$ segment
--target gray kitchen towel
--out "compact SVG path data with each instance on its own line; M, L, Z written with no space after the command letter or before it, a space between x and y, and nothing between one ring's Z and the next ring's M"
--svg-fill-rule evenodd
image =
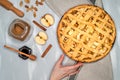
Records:
M77 75L69 76L63 79L64 80L113 80L113 76L112 67L110 55L109 53L106 57L98 61L91 63L84 63L83 67L80 68L80 71ZM46 4L59 16L60 19L64 13L69 9L75 6L82 4L92 4L92 2L91 1L87 0L46 0ZM100 0L95 0L95 2L93 2L96 5L100 7L104 6L102 5L102 1ZM67 65L71 65L75 64L75 61L74 61L70 59L66 62Z
M105 58L93 63L88 63L83 65L85 66L82 67L80 72L79 75L78 75L76 80L113 80L112 71L112 67L111 62L110 55L107 55Z
M60 17L65 13L63 12L66 12L69 8L82 4L92 4L91 1L87 0L46 0L47 5Z

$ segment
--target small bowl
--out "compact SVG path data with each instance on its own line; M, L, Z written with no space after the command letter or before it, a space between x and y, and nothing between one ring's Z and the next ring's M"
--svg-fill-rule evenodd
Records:
M30 35L32 32L31 26L26 22L22 20L18 19L15 19L10 25L8 30L8 34L15 39L19 40L20 41L25 41L28 37L29 39Z
M32 53L32 49L26 46L24 46L20 48L19 51L23 52L29 55ZM24 55L20 54L18 54L20 58L24 59L24 60L28 59L28 57Z

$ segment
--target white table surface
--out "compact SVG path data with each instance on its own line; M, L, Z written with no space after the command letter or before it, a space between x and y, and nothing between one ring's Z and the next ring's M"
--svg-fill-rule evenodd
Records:
M17 16L12 12L7 10L0 6L0 46L0 80L49 80L49 78L51 71L53 67L53 66L61 54L62 53L59 47L58 46L56 32L57 22L58 24L59 19L55 13L45 4L42 6L38 6L37 16L38 17L34 18L32 12L26 12L26 9L23 7L25 6L21 7L19 5L20 0L10 0L14 5L14 6L18 8L24 12L25 12L25 16L22 18L21 18ZM11 40L9 34L8 36L8 31L7 31L10 24L10 23L17 18L21 19L29 23L33 28L33 33L29 41L23 43L21 42L13 41ZM46 32L48 36L48 38L47 43L44 45L38 45L34 42L34 38L37 34L39 31L43 31L35 25L34 25L32 21L35 20L40 23L40 19L45 13L50 13L55 19L55 24L49 28L48 27ZM3 47L4 43L5 44L9 45L18 49L24 45L28 46L28 47L32 48L33 52L37 57L37 59L36 61L32 61L28 59L29 60L22 60L21 57L20 59L16 53L4 48ZM46 48L49 44L52 44L53 46L46 56L43 58L41 58L41 55ZM35 1L34 0L30 0L32 1L30 5L34 5Z
M0 80L49 80L49 78L52 68L54 64L57 60L61 54L62 52L58 46L56 32L56 28L59 21L59 19L57 15L45 4L42 6L37 7L39 8L39 9L37 13L37 18L35 18L32 16L32 12L27 12L26 14L24 7L20 7L19 5L19 1L21 0L10 0L14 5L15 6L25 12L25 15L23 18L20 18L21 19L26 21L34 28L33 33L33 34L28 42L20 43L22 44L12 42L9 38L7 34L7 30L6 30L9 26L9 25L14 19L19 18L19 17L14 14L13 12L9 11L8 11L0 6L0 46ZM118 0L103 0L104 9L109 13L115 22L117 30L117 34L115 43L113 48L110 53L111 54L113 70L114 74L114 80L120 80L120 76L119 75L120 71L119 66L120 68L120 55L119 51L120 47L120 21L120 16L119 18L120 12L120 1ZM49 28L47 28L48 40L46 44L44 45L38 45L34 43L34 36L42 29L37 28L32 22L32 20L35 20L39 22L41 15L42 17L45 13L49 13L53 15L55 19L55 24ZM33 53L37 56L37 60L35 61L27 60L23 60L20 58L19 58L17 54L4 48L3 47L4 44L8 44L14 47L18 48L24 45L26 45L31 48L33 49ZM47 55L43 58L40 57L45 48L49 45L47 44L52 44L53 46L52 48ZM64 61L67 61L67 57L66 60ZM33 1L34 3L34 0Z

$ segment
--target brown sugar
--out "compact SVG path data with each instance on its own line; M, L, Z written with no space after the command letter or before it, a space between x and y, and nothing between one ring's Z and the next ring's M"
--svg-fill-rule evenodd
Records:
M30 32L30 28L31 29L29 24L24 21L17 19L14 21L13 21L9 28L9 35L18 40L23 41L26 39Z
M15 26L13 30L12 31L13 33L17 35L21 35L24 31L24 28L19 25L21 24L15 24Z

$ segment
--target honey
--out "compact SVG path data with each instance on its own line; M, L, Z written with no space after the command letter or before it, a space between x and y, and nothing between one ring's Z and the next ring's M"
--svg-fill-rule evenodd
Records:
M30 55L32 53L32 49L26 46L24 46L20 48L19 51L24 52L26 54ZM28 57L24 55L20 54L19 53L19 57L25 60L29 58Z

